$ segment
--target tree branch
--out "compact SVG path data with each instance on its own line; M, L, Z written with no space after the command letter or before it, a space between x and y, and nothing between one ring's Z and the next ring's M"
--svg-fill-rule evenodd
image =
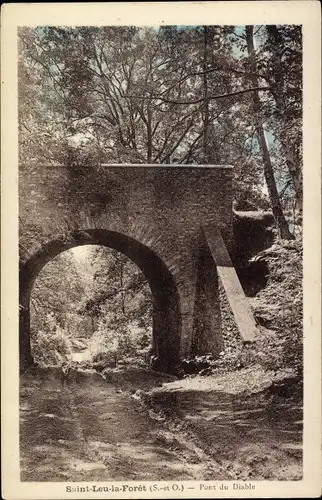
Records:
M279 198L281 198L284 194L289 186L290 186L292 182L291 178L290 180L288 180L286 184L284 186L279 193Z
M133 99L152 100L160 100L165 103L175 104L182 105L190 105L202 103L204 101L204 97L195 100L187 101L178 101L164 98L160 96L151 97L149 96L136 96L130 95L132 96L125 96ZM243 94L249 92L268 91L272 91L271 87L252 87L254 88L245 89L238 91L230 92L225 94L221 94L207 97L207 100L214 100L233 96Z

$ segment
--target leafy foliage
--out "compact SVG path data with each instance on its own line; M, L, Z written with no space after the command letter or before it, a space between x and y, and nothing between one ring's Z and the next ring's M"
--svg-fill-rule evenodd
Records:
M81 335L83 328L82 319L78 314L79 302L83 296L86 284L78 268L71 252L68 251L61 254L46 265L39 274L33 288L31 296L31 332L33 336L47 325L51 332L53 329L53 322L69 336L74 335L77 331L77 335ZM48 312L50 312L51 323L48 323Z
M225 347L217 360L210 355L200 356L191 360L186 360L183 365L184 373L196 373L209 374L214 370L223 372L259 365L263 368L277 372L281 370L290 370L297 376L302 376L303 370L303 331L302 316L303 312L302 287L302 247L300 241L293 242L283 241L260 253L258 257L266 260L269 269L267 286L253 299L253 307L255 316L265 327L259 326L259 335L254 344L244 345L236 340L237 333L233 318L227 309L227 304L224 305L226 315L225 320Z
M146 27L40 27L19 29L19 142L20 168L28 175L35 163L63 163L68 166L69 178L65 194L70 203L78 204L72 192L82 192L90 210L91 202L86 196L88 185L94 186L103 210L108 192L113 186L106 167L108 163L234 164L234 203L237 210L272 209L281 236L300 238L302 205L302 40L300 26L273 25L269 26L166 26L158 28ZM149 348L151 327L151 294L142 275L125 257L97 248L91 256L91 270L84 279L70 256L60 256L44 269L35 286L31 302L34 332L40 332L34 344L36 350L52 338L77 336L87 338L93 359L102 354L117 359L133 356ZM208 362L218 367L248 365L253 356L270 366L292 365L297 370L301 369L301 264L299 247L289 248L282 242L266 256L271 266L268 285L255 300L257 314L270 324L270 333L260 339L261 348L243 348L237 343L230 346L220 360ZM53 311L59 334L45 334L48 309ZM60 294L54 293L60 283L64 291ZM34 234L31 226L23 230Z
M105 185L106 172L98 164L111 163L190 163L233 164L235 168L235 200L242 210L247 203L257 207L267 206L263 159L257 136L257 125L253 119L256 115L269 135L269 152L276 182L283 196L301 198L301 32L298 26L254 26L255 53L256 61L249 57L245 27L228 27L212 26L143 28L129 27L56 27L20 28L19 33L19 114L20 156L22 164L38 161L66 163L77 172L70 181L87 183L91 179L98 185ZM255 79L260 89L261 109L254 110L251 88ZM78 170L86 164L87 175L82 180Z
M151 344L152 316L152 299L149 287L144 277L137 267L123 255L106 248L88 246L81 260L76 260L72 250L61 254L43 268L36 281L31 296L31 328L33 353L36 361L47 364L59 364L79 347L79 342L87 348L89 358L94 362L105 359L106 363L114 363L129 358L148 361L147 354Z
M70 340L63 329L57 324L53 313L48 313L46 317L43 320L43 329L38 331L33 338L32 345L32 350L34 358L39 364L46 365L61 365L64 361L68 360L72 352Z
M92 252L93 282L92 291L84 305L84 311L96 316L96 330L88 345L94 362L101 353L108 359L116 362L127 357L142 357L142 351L150 346L151 339L152 297L149 287L144 277L137 267L129 259L115 251L101 247L93 247Z
M302 256L302 248L301 241L295 242L281 242L262 253L269 265L269 277L267 286L258 295L255 300L255 313L265 318L272 332L262 338L261 356L264 364L270 367L280 368L287 367L292 368L298 373L302 373L303 367L303 321Z

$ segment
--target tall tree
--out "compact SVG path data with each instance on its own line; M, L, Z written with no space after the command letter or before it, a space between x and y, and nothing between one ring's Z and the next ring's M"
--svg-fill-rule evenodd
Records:
M173 154L194 126L193 116L199 111L194 107L186 113L178 113L170 103L154 99L156 89L166 91L168 97L179 96L183 86L190 87L186 81L177 86L179 66L175 65L170 51L162 47L160 39L154 29L129 28L46 28L41 31L21 32L22 43L37 68L56 92L47 93L53 108L64 108L62 120L73 135L82 134L88 150L93 143L93 151L107 162L119 161L144 162L164 162L166 152Z
M298 212L302 215L303 193L302 166L302 49L301 45L302 38L300 26L288 26L266 25L267 36L264 48L270 55L269 77L272 85L275 104L272 117L276 117L273 125L281 145L281 151L293 184Z
M208 62L210 50L209 44L210 40L210 29L208 26L204 26L203 29L203 67L203 95L204 99L203 106L203 151L204 163L208 164L210 159L209 142L209 124L210 120L209 111L208 88L208 68L209 70Z
M107 329L127 328L132 321L141 327L147 329L151 327L152 299L150 288L144 276L137 266L125 256L120 253L110 249L102 247L94 247L89 254L93 275L93 282L91 286L91 291L87 295L82 307L82 312L86 314L93 315L97 318L97 325L103 323Z
M253 103L254 119L258 141L261 149L263 159L264 173L272 210L279 232L281 238L286 239L294 239L294 235L290 231L285 217L282 208L277 188L272 164L265 134L263 123L262 107L260 98L258 92L254 91L252 95L253 99ZM249 62L249 77L254 87L258 86L256 55L254 44L254 25L246 25L246 38Z
M281 63L283 70L283 80L270 68L277 57L271 35L266 37L260 51L254 48L254 30L245 34L245 27L186 27L173 26L156 28L122 27L42 28L20 30L21 55L20 88L21 97L20 134L22 158L33 161L40 157L69 164L71 189L68 195L71 199L75 183L93 182L97 186L98 196L102 201L109 188L108 170L101 165L114 162L145 163L227 163L235 166L235 199L242 207L248 205L266 207L265 182L271 204L282 238L292 237L286 222L278 191L285 193L284 185L288 183L287 172L293 168L293 179L298 179L298 200L301 195L301 181L294 165L298 165L297 157L301 155L300 146L290 155L286 150L295 134L296 117L290 115L290 110L301 97L294 89L294 79L286 70L291 66L298 74L300 49L294 30L278 28L285 47ZM268 146L264 131L264 123L274 135L274 147ZM39 132L39 148L30 146L34 130ZM280 104L282 87L286 104ZM36 113L31 103L37 100ZM282 185L277 175L286 180Z
M42 269L37 278L34 285L31 296L31 320L32 332L36 334L38 330L42 328L48 314L52 314L57 324L66 331L68 335L73 335L82 329L81 319L78 315L78 308L86 292L86 283L82 276L81 271L74 258L72 252L68 251L62 253L50 262Z

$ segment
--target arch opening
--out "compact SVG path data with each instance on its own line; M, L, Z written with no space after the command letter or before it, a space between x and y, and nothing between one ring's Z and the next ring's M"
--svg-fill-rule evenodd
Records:
M65 361L79 362L83 368L95 368L99 370L119 364L134 364L145 367L149 366L149 355L151 351L152 329L152 307L153 303L151 291L145 277L136 265L129 258L118 252L105 247L89 245L76 247L61 253L43 267L36 279L31 292L30 303L30 335L32 357L38 365L60 365Z
M30 303L32 290L37 277L44 266L62 252L79 246L92 245L113 249L127 257L140 269L149 285L153 300L152 329L152 368L169 373L175 373L179 360L181 329L180 307L178 294L173 276L158 255L146 246L136 240L122 234L105 230L92 229L85 231L78 231L54 239L46 244L21 267L20 274L20 364L22 370L34 362L31 350Z

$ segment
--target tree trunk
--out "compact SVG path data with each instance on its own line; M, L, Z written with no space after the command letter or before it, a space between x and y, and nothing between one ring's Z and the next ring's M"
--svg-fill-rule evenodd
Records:
M124 288L123 269L123 259L121 256L120 263L120 279L121 297L121 305L122 313L125 314L125 293Z
M276 105L276 110L281 122L285 121L286 109L286 105L284 97L284 88L283 65L281 58L282 38L276 25L268 25L266 28L270 39L273 57L273 75L275 86L274 97ZM291 177L294 188L298 210L300 214L302 214L303 194L303 182L300 156L293 142L289 140L285 131L281 128L280 135L280 141L285 158L289 173Z
M258 92L254 90L253 94L254 116L257 136L263 159L264 171L264 175L268 191L273 214L276 222L279 233L279 237L283 239L294 239L293 235L290 231L282 209L275 180L273 168L265 135L261 114L261 104ZM252 65L253 73L251 71L250 78L253 86L258 88L258 80L256 74L256 64L254 43L253 36L253 26L246 26L246 35L248 55Z
M209 30L208 26L204 26L203 55L203 92L204 96L203 111L203 153L204 163L207 164L210 162L209 141L209 111L208 88L208 77L207 73L208 65L208 40Z
M152 120L151 111L150 107L148 107L147 116L147 162L149 165L152 161Z
M92 335L94 335L95 331L95 322L93 314L91 316L91 323Z

